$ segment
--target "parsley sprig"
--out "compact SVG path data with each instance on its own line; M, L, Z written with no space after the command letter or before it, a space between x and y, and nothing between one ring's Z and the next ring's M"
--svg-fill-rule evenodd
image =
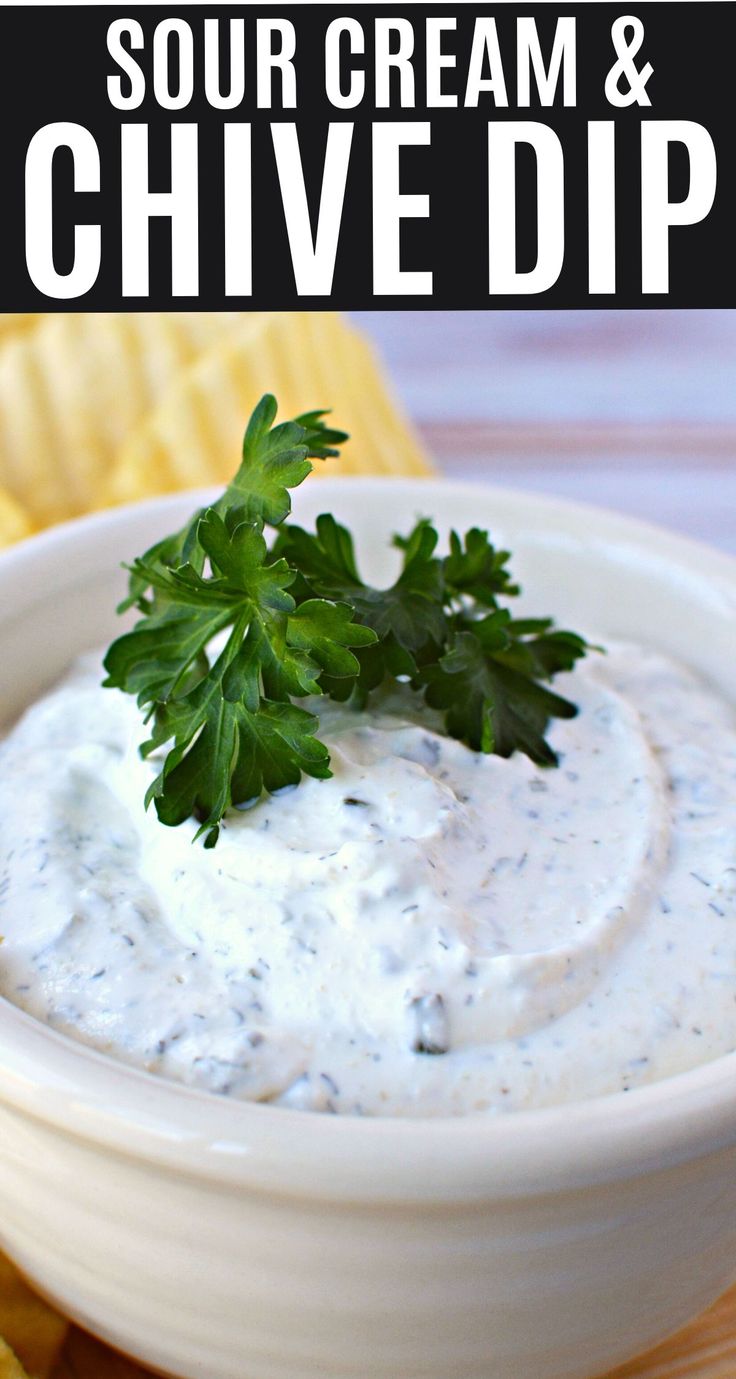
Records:
M175 825L195 816L206 847L214 846L226 810L299 782L303 773L322 779L330 776L328 748L317 738L318 717L296 701L320 694L364 708L371 692L388 679L403 679L431 708L442 711L446 732L474 749L506 756L519 749L540 765L556 765L556 757L545 736L551 719L574 717L575 706L546 685L558 671L571 669L588 648L581 636L555 628L551 619L515 619L499 601L520 593L508 570L509 552L495 549L486 531L451 532L448 555L437 555L438 534L430 519L419 519L410 535L393 539L403 558L398 579L387 589L372 588L360 577L351 534L328 513L318 517L314 533L287 522L291 493L313 469L312 460L337 455L347 435L329 428L319 410L276 425L277 401L267 394L256 407L245 432L242 460L236 476L215 504L197 512L182 530L163 539L129 566L129 594L118 611L135 606L141 615L134 628L114 641L105 656L106 685L134 694L152 729L140 749L144 757L167 749L146 797L164 824ZM267 526L277 531L270 549L264 533Z

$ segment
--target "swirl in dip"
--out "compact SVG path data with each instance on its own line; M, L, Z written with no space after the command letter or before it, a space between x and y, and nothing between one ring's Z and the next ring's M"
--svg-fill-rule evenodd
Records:
M404 715L395 701L360 716L332 705L320 711L334 773L228 818L214 851L192 843L195 822L167 830L141 802L156 765L139 760L140 714L130 696L101 688L98 659L85 658L62 685L29 709L0 748L0 992L48 1025L129 1063L225 1095L329 1112L437 1116L541 1106L629 1088L688 1068L736 1048L736 732L731 709L684 667L642 648L621 644L556 681L581 709L575 720L554 723L549 736L561 766L542 771L519 753L509 760L479 755Z

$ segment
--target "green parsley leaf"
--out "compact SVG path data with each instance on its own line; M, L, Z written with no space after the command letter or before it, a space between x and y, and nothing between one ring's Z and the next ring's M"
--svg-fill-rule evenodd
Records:
M391 586L382 590L365 584L359 576L351 533L327 513L317 518L315 534L291 525L281 528L274 550L283 555L299 572L293 593L298 600L315 596L342 599L352 606L356 621L375 632L374 643L357 652L360 668L355 686L335 682L327 675L322 682L322 688L334 698L343 700L356 692L356 702L365 702L365 695L388 676L414 676L427 658L436 656L446 637L447 628L443 602L442 562L433 554L439 537L429 521L422 519L401 546L404 561L399 576Z
M529 648L514 639L510 631L511 622L508 610L498 609L485 617L452 634L448 649L436 664L425 668L420 677L426 701L431 707L444 710L447 732L477 750L507 757L515 750L522 750L538 765L557 765L557 758L544 736L551 718L572 718L577 710L571 702L552 692L527 673L514 667L515 652L519 661Z
M266 393L254 410L244 434L241 464L234 478L215 505L214 510L221 515L236 509L243 518L276 525L283 521L291 509L290 489L299 486L312 470L311 458L323 459L340 455L338 447L349 438L345 432L328 428L323 419L329 413L323 410L306 413L293 421L274 426L277 409L276 398ZM198 540L199 520L204 514L199 510L181 530L156 543L134 566L131 572L129 597L119 606L121 612L134 605L145 610L146 570L156 563L174 568L181 563L189 563L201 571L205 556Z
M204 834L206 847L217 842L219 824L229 807L255 802L264 789L272 792L298 783L303 772L320 779L330 777L328 749L313 735L319 723L315 715L289 703L271 701L258 695L255 704L247 691L253 687L247 669L241 666L242 694L237 696L237 679L231 678L226 696L222 685L227 670L232 668L230 643L208 674L185 696L159 708L152 738L141 747L145 757L173 739L160 772L146 794L146 806L153 800L160 822L174 827L192 815L201 822L196 838Z
M311 467L308 455L329 455L344 433L326 430L319 412L273 428L275 401L266 397L257 407L246 432L243 463L235 479L215 505L197 514L181 532L160 542L130 566L130 599L144 615L134 628L113 642L105 658L106 685L134 694L153 719L153 729L141 752L146 757L172 744L148 795L163 823L174 825L193 815L212 846L222 817L230 807L248 805L262 793L297 784L303 772L321 778L330 775L328 750L315 736L316 716L291 703L291 698L320 693L319 676L355 681L361 667L350 647L365 647L377 639L370 629L353 622L351 606L318 598L297 605L289 590L297 575L284 558L271 557L263 531L264 522L281 521L290 508L288 489L300 483ZM226 644L211 666L207 653L214 638L229 631Z
M493 607L499 594L514 596L520 592L507 569L510 553L503 550L497 551L491 543L487 532L474 527L467 532L463 541L455 531L450 532L450 554L443 560L443 573L447 594L455 600L466 595L482 605Z
M215 845L223 818L231 808L251 806L262 794L297 785L304 773L321 780L330 775L329 752L317 736L318 716L292 701L319 695L364 706L371 692L386 680L402 679L430 707L443 712L446 731L475 750L507 756L518 749L543 766L557 763L546 736L550 720L575 715L575 706L546 686L556 673L569 670L590 649L579 635L555 627L551 619L515 619L499 601L520 593L509 571L509 552L495 549L486 531L450 532L448 555L437 555L438 534L430 518L420 518L407 536L393 537L402 559L398 576L385 589L367 585L360 576L351 533L330 514L319 516L314 533L288 523L290 493L312 469L311 460L337 454L346 434L328 428L321 410L276 425L276 401L267 394L256 407L246 429L240 468L220 499L131 563L128 596L120 611L135 605L142 617L112 644L105 657L106 685L134 694L152 726L141 755L160 759L160 768L146 795L162 822L173 827L194 816L207 846ZM271 550L264 531L268 525L277 531Z

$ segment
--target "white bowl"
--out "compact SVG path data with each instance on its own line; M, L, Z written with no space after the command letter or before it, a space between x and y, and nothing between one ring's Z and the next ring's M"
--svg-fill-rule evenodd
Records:
M0 1001L0 1243L40 1289L79 1322L151 1366L192 1379L572 1379L597 1375L657 1342L697 1313L736 1278L736 1055L641 1090L537 1112L439 1121L337 1118L229 1101L157 1079L106 1059ZM482 523L511 548L531 606L598 634L638 637L685 658L736 698L736 562L703 547L605 512L497 489L431 482L353 480L309 483L297 496L296 517L306 521L329 507L353 525L374 572L381 569L386 532L422 513L433 514L442 528ZM188 516L196 499L189 494L101 514L29 540L0 558L0 702L8 718L55 680L77 651L106 642L115 629L114 604L124 579L117 567Z

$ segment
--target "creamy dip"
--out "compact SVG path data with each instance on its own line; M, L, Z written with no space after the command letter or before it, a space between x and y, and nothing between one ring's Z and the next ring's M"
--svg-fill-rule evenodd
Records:
M736 1047L736 733L732 710L685 668L639 647L620 645L555 682L581 707L577 719L554 724L549 737L560 756L559 769L541 770L520 754L508 760L479 755L411 719L390 700L363 716L328 705L321 732L332 751L333 779L312 781L228 819L214 851L192 843L195 823L167 830L141 802L156 765L140 761L141 718L132 698L100 687L99 660L85 658L62 685L30 708L0 748L0 993L56 1029L141 1068L225 1095L329 1112L433 1116L540 1106L630 1088L694 1066Z

